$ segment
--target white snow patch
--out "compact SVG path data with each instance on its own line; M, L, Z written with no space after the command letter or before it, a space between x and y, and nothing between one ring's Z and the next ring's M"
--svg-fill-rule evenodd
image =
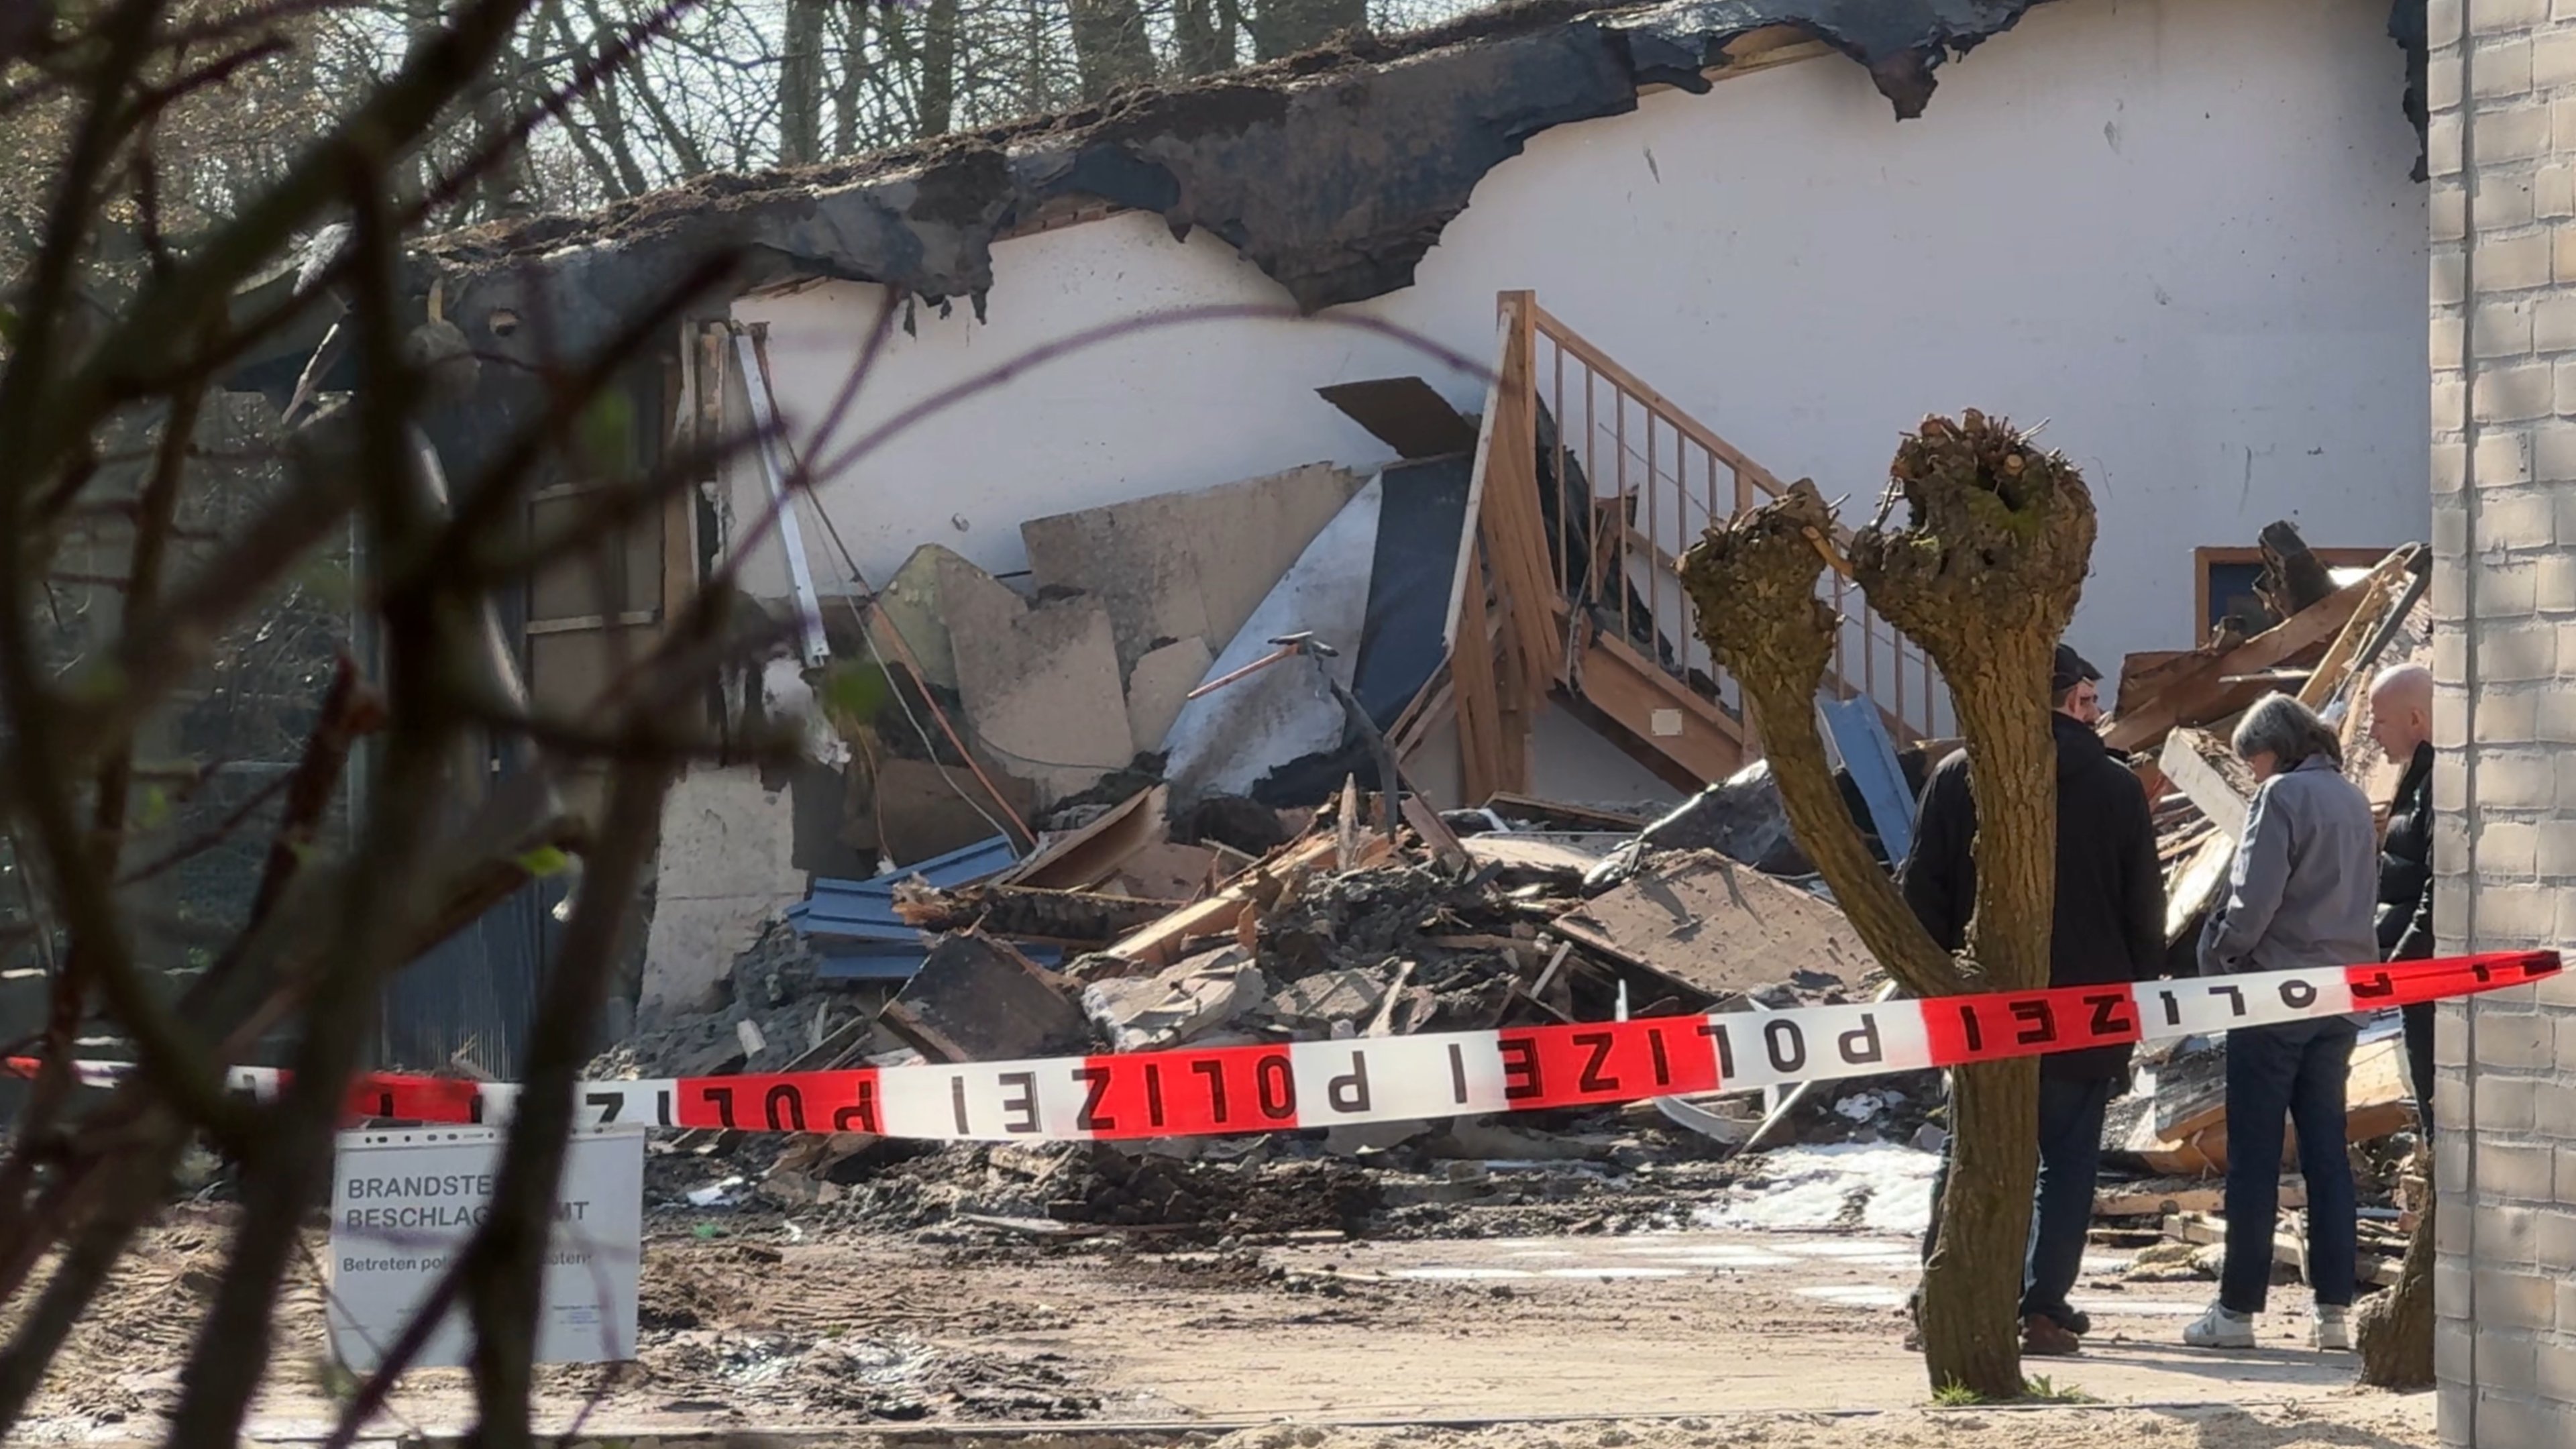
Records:
M1701 1207L1694 1217L1700 1227L1795 1231L1832 1227L1842 1222L1846 1205L1856 1193L1867 1193L1858 1224L1868 1231L1919 1236L1929 1224L1932 1179L1939 1162L1937 1154L1891 1144L1847 1143L1782 1149L1767 1154L1760 1166L1766 1185L1742 1189L1732 1201Z
M1906 1292L1895 1288L1864 1285L1825 1285L1797 1288L1799 1294L1843 1306L1856 1307L1898 1307L1906 1301Z

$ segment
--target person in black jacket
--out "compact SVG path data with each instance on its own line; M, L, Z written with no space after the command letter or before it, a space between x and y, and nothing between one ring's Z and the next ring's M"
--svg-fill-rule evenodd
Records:
M2050 985L2056 987L2132 982L2161 972L2165 952L2163 884L2149 801L2140 782L2097 735L2099 673L2070 647L2058 646L2051 684L2059 816ZM2037 1218L2021 1307L2025 1353L2071 1354L2091 1324L2066 1301L2080 1271L2090 1220L2107 1105L2128 1076L2131 1048L2126 1044L2050 1055L2042 1059ZM1975 815L1965 751L1944 759L1925 787L1901 884L1905 899L1937 943L1950 952L1962 951L1975 898ZM1927 1259L1938 1230L1938 1200L1949 1163L1945 1152L1924 1247Z
M2394 794L2381 846L2375 924L2380 955L2387 961L2421 960L2433 956L2431 851L2433 823L2431 788L2434 753L2430 738L2433 691L2432 673L2422 665L2397 665L2374 679L2370 697L2372 738L2389 759L2407 764ZM2421 1135L2429 1142L2433 1131L2434 1071L2433 1059L2434 1007L2429 1003L2403 1007L2406 1050Z

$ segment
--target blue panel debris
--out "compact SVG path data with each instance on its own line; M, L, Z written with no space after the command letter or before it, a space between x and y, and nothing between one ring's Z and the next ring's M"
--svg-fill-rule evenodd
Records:
M892 874L863 881L818 877L813 881L807 900L786 909L785 919L800 936L913 943L919 933L894 914L892 903L895 885L917 876L936 888L956 888L986 880L1015 864L1017 857L1008 838L997 836Z
M788 908L783 915L792 929L812 942L821 960L817 974L824 981L908 981L928 954L920 931L901 920L892 907L895 885L917 877L938 888L955 888L982 882L1009 868L1018 858L1008 838L999 836L867 881L816 877L806 900ZM1061 963L1061 954L1030 948L1023 953L1049 966Z
M1913 803L1901 765L1876 701L1864 698L1820 701L1825 723L1853 783L1861 793L1888 861L1904 861L1910 852Z

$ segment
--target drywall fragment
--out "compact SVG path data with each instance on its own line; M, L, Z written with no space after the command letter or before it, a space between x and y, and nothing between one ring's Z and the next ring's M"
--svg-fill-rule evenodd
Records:
M1008 588L953 551L936 544L918 547L880 592L870 621L879 649L888 660L900 662L908 656L926 680L942 689L955 691L957 683L948 622L942 603L942 584L954 578L960 588L980 593L987 587L1008 592Z
M1193 635L1148 652L1138 660L1128 675L1127 704L1133 750L1140 754L1158 751L1170 728L1182 710L1187 693L1207 677L1213 654L1209 643Z
M847 774L842 840L854 849L877 851L884 862L906 867L1009 832L1013 816L1025 820L1037 808L1035 788L986 759L986 771L1002 794L998 801L971 767L903 757L890 756L855 762Z
M1206 893L1218 868L1216 852L1204 846L1164 842L1144 848L1123 862L1108 888L1132 897L1168 901L1191 901Z
M1022 610L1015 615L979 604L967 609L976 622L965 626L953 599L949 614L962 703L980 744L1000 759L1005 770L1036 785L1043 806L1079 793L1133 758L1128 716L1108 615L1098 602L1078 597Z
M1020 528L1033 576L1041 588L1078 590L1100 601L1112 617L1122 672L1131 670L1164 641L1197 638L1210 652L1222 648L1301 553L1363 485L1360 475L1318 462L1271 476L1026 521ZM1140 749L1159 744L1163 733L1156 729Z

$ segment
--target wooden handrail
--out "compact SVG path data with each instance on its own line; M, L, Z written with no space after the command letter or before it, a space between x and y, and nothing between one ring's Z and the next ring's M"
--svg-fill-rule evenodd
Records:
M1759 487L1775 497L1785 493L1787 488L1763 466L1745 455L1542 308L1532 307L1536 329L1661 416L1668 424L1726 464L1748 476Z
M1489 415L1505 415L1533 454L1541 393L1538 339L1554 346L1556 452L1583 461L1587 475L1601 467L1594 450L1606 441L1618 463L1615 473L1585 480L1597 550L1581 600L1551 597L1555 610L1614 604L1624 630L1635 585L1626 582L1626 560L1642 562L1650 578L1670 581L1678 563L1661 543L1667 527L1655 521L1659 502L1677 508L1669 523L1689 535L1695 514L1712 526L1788 491L1777 477L1539 305L1533 292L1501 293L1502 363L1488 404ZM1900 737L1938 733L1940 704L1935 672L1927 656L1854 594L1849 552L1852 531L1838 521L1812 541L1827 565L1832 599L1859 637L1836 646L1828 690L1844 697L1879 697L1882 685L1893 686L1893 705L1882 699L1880 709ZM1665 608L1667 589L1648 584L1642 623L1657 637L1687 643L1690 623ZM1522 474L1506 486L1515 493L1544 486L1539 477L1521 472L1523 448L1496 449L1489 444L1478 451L1478 491L1488 468ZM1623 638L1616 643L1643 671L1669 676L1673 686L1697 693L1679 665L1656 662ZM1591 407L1598 388L1612 399L1612 439L1603 439ZM1568 417L1567 361L1583 372L1581 415ZM1647 421L1643 452L1629 445L1630 407ZM1705 496L1694 490L1692 475L1703 471L1693 449L1706 457ZM1656 433L1667 430L1675 448L1669 466ZM1550 468L1562 489L1567 483L1562 462ZM1909 699L1908 680L1921 684L1920 701ZM1721 497L1721 466L1734 487ZM1560 516L1577 503L1570 495L1560 501ZM1570 580L1562 575L1548 582L1562 589ZM1627 516L1642 499L1643 518ZM1611 480L1609 498L1594 491ZM1630 466L1643 463L1641 481Z

